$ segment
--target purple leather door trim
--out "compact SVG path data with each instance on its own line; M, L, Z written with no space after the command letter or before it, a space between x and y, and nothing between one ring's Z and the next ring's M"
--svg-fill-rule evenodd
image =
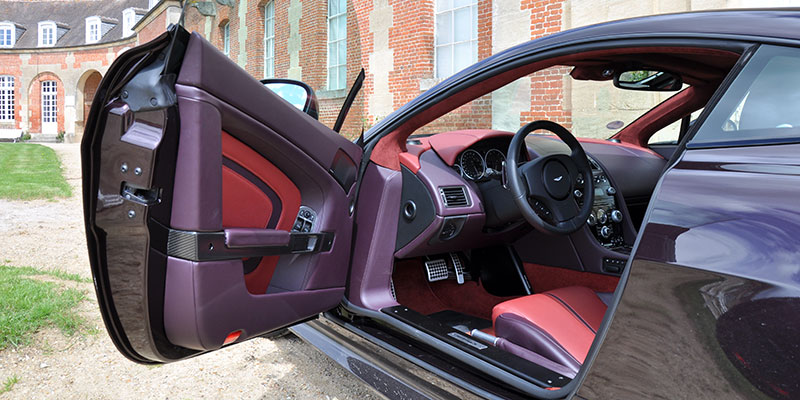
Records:
M168 257L165 290L164 322L168 339L174 344L197 350L212 350L220 348L228 334L240 329L242 333L237 342L265 332L263 327L279 328L305 319L325 309L325 304L337 304L344 294L344 288L321 289L260 295L252 295L246 289L242 273L242 262L238 260L207 262L195 262Z
M286 231L271 229L241 228L229 228L225 230L225 245L230 248L253 247L267 247L288 246L290 241L290 232Z
M191 231L218 231L222 229L222 171L221 134L218 128L221 124L221 117L218 109L208 103L186 98L179 98L179 109L181 122L179 146L175 173L173 203L171 219L171 226L176 229Z

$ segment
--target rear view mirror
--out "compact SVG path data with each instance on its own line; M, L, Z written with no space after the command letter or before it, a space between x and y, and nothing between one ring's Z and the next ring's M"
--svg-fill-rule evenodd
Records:
M288 79L281 79L271 78L260 80L263 85L277 94L286 101L316 119L318 119L318 104L316 96L311 88L306 84L299 81Z
M676 91L681 89L682 85L682 80L680 76L665 71L647 70L629 70L615 73L613 82L615 86L622 89L648 91Z

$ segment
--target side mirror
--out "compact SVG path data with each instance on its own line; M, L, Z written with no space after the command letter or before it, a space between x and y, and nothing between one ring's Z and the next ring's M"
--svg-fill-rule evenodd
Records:
M268 78L260 81L264 86L277 94L283 99L309 115L315 119L319 119L318 102L315 94L311 87L300 81L289 79Z
M613 85L622 89L646 91L677 91L681 89L683 83L681 77L666 71L646 70L626 70L614 74Z

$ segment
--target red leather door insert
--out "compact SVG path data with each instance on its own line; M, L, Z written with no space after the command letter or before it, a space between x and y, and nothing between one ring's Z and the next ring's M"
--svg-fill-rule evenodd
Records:
M223 130L222 139L223 170L222 175L222 216L224 228L242 227L247 228L266 228L290 231L298 213L301 202L301 196L297 187L283 172L261 155ZM244 279L248 291L253 294L265 294L278 262L279 255L244 260Z

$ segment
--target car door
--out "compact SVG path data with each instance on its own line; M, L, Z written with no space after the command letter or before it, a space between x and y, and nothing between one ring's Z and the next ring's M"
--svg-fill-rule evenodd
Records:
M275 95L196 33L189 35L183 28L173 28L158 39L125 52L113 64L99 88L92 106L82 144L84 208L87 240L98 301L107 329L120 351L134 361L145 363L174 361L289 326L338 305L343 296L351 249L353 190L362 149Z
M800 49L762 44L758 49L746 53L724 87L700 118L681 154L662 177L652 201L633 258L620 285L624 289L609 330L578 396L584 398L798 398L800 394L800 349L797 341L800 325L800 260L800 204L797 199L800 182L800 118L796 86L800 84Z

